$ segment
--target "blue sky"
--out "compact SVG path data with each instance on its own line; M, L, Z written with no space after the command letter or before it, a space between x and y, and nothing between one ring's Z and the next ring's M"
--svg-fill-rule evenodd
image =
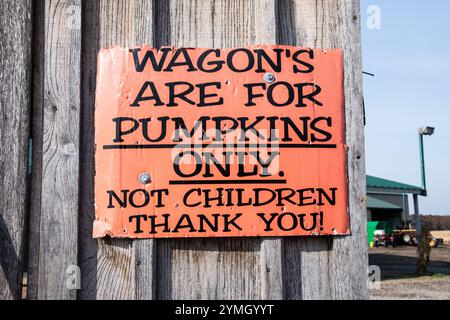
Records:
M420 186L420 173L417 128L426 125L436 127L435 136L425 137L425 156L429 197L420 199L420 209L423 214L450 214L450 25L450 0L421 1L417 0L361 0L362 25L363 69L368 72L375 73L375 77L364 76L364 92L366 112L366 173L389 179ZM365 24L370 15L366 10L371 4L380 7L381 21L380 29L369 29Z

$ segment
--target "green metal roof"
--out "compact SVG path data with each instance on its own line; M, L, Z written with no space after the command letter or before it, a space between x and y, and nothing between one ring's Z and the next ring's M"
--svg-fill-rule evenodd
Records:
M367 189L379 189L385 191L389 191L395 193L405 193L422 194L422 188L415 186L407 184L397 182L390 180L380 178L374 176L366 175L366 179Z
M403 210L402 208L393 204L376 198L369 196L367 196L367 208L372 209L377 209L396 210Z

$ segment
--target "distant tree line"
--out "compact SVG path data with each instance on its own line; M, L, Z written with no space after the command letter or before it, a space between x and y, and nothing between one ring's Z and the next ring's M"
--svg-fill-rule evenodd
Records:
M421 215L421 225L422 227L427 229L428 230L450 230L450 216L428 215ZM410 220L413 227L414 227L415 223L414 222L414 215L410 215Z

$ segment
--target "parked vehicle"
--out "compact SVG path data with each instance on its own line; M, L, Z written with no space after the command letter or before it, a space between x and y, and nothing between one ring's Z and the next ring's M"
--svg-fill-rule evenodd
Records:
M381 246L386 247L386 248L390 246L392 247L396 247L395 239L393 235L380 234L376 234L374 238L374 243L375 247L379 247Z
M416 230L406 227L406 225L396 226L394 229L389 222L383 221L368 221L368 242L370 246L380 247L381 246L387 247L391 246L393 247L405 245L412 246L417 246ZM431 248L436 248L443 243L443 239L434 237L430 233L429 238L429 244Z
M395 242L399 245L404 245L417 246L417 242L416 231L415 229L395 229L394 231L393 229L394 242ZM429 244L431 248L436 248L441 244L443 243L443 239L430 236L428 240L429 240Z

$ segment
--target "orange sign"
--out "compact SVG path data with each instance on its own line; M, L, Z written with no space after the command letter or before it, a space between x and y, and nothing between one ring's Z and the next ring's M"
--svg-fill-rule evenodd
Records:
M232 49L177 49L166 47L159 49L144 46L137 48L121 48L103 49L99 52L95 114L96 168L95 183L96 219L94 223L94 237L105 236L135 238L260 236L305 236L349 234L343 83L343 62L341 50L318 50L287 46L255 46Z

